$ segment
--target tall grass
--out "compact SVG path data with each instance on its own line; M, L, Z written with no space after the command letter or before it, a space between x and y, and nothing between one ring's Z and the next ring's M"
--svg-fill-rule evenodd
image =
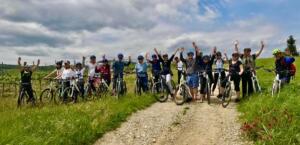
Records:
M271 90L274 74L259 70L258 75L263 88L263 93L259 94L256 94L245 100L238 106L239 111L242 112L241 119L244 123L242 129L247 136L255 142L255 144L263 144L278 145L289 144L293 145L300 144L300 83L298 79L300 74L298 70L296 79L292 81L289 85L284 87L279 95L272 97L271 94ZM258 59L258 65L270 66L274 66L274 59ZM300 64L297 60L297 68L300 68Z

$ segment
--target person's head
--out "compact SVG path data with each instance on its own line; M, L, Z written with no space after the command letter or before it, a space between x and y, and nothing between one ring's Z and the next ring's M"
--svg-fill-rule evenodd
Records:
M188 59L191 60L193 59L194 55L194 53L192 52L188 52L187 55Z
M168 61L168 54L166 53L164 54L163 55L163 59L164 61Z
M90 62L94 64L96 63L96 57L97 56L93 55L91 56L90 57Z
M245 48L244 51L244 55L246 56L250 56L251 54L251 48Z
M68 60L64 62L64 68L67 69L71 68L70 64L70 60L69 62Z
M107 59L103 59L103 63L104 65L108 65L108 63L109 63Z
M76 62L76 68L77 70L81 70L82 68L82 63L78 62L77 64Z
M124 56L122 53L119 53L118 56L118 60L121 60L119 61L123 60Z
M216 54L216 59L222 59L222 54L219 50Z
M144 57L141 55L140 54L137 58L139 63L140 63L140 64L144 62Z
M152 60L157 60L158 59L156 54L153 54L152 56Z
M291 56L291 52L289 48L286 48L285 50L285 54L289 56L290 54Z
M62 65L63 61L59 61L57 62L56 63L56 69L61 69L62 67Z
M174 58L174 59L177 64L179 62L179 58L177 57Z
M30 71L30 66L26 63L28 62L24 62L24 71Z
M210 59L210 56L206 55L203 56L203 61L205 64L209 63Z
M239 58L239 53L237 52L233 52L232 55L232 60L237 61Z
M276 60L280 59L283 55L282 56L282 51L279 49L277 48L273 50L273 54Z

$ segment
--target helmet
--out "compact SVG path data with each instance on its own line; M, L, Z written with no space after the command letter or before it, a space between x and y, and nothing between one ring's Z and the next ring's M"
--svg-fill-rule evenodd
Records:
M140 55L136 58L139 60L143 60L145 58L141 55Z
M232 56L238 56L239 55L238 51L234 51L232 54Z
M75 66L81 66L83 64L79 62L75 64L77 65Z
M166 54L163 54L163 57L168 57L168 56L167 52Z
M191 55L194 56L194 52L191 51L186 54L189 56Z
M58 61L57 60L56 65L62 65L63 61Z
M156 59L157 57L156 53L155 55L154 53L152 56L153 59Z
M124 57L122 53L119 53L118 56L119 59L123 59L123 57Z
M91 59L96 59L96 56L95 55L91 55L90 58Z
M275 48L272 53L274 54L272 55L275 55L281 53L281 50L277 48Z
M107 59L103 59L102 61L103 63L107 63L109 61Z
M217 56L221 56L222 54L219 50L216 54Z
M204 55L203 58L203 60L209 60L210 58L210 56L206 55Z
M244 51L251 51L251 48L244 48Z

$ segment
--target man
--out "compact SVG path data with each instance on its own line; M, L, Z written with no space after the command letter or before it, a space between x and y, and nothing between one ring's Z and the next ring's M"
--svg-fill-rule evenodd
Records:
M263 41L261 41L261 46L260 50L256 53L255 54L251 54L251 48L245 48L244 50L244 54L240 54L240 57L243 64L244 70L242 77L242 87L243 97L250 96L253 92L252 79L251 79L253 71L255 74L255 63L256 59L260 56L265 46ZM239 48L238 47L239 43L237 40L235 43L235 51L238 52L239 52Z
M114 62L112 66L113 70L113 94L117 93L116 92L116 86L117 80L119 77L123 79L123 75L124 69L125 66L129 66L131 62L131 58L130 56L128 57L129 61L127 63L123 61L124 56L121 52L119 55L118 53L118 60Z
M141 54L137 59L138 59L138 62L135 66L135 68L138 81L139 80L141 87L143 91L144 92L148 91L148 82L147 67L147 63L144 62L144 58Z
M27 63L28 62L24 62L24 66L21 66L21 57L19 57L18 60L18 65L21 75L21 80L20 91L23 90L28 93L29 99L28 101L31 101L35 106L35 99L33 93L33 92L31 81L33 72L39 67L40 61L38 58L37 65L33 65L31 68ZM20 97L19 96L18 101L18 107L21 103Z
M96 56L92 55L91 57L90 55L90 60L86 66L88 69L88 82L91 88L91 90L89 90L89 93L91 93L91 91L96 91L96 89L94 83L96 79L95 78L95 70L97 65L96 60Z
M151 64L152 66L152 71L151 69L152 75L154 78L154 83L157 82L160 76L160 73L162 69L161 68L161 63L158 58L156 54L154 54L152 55L152 59L151 61L148 57L149 53L148 54L147 52L146 57L147 62Z

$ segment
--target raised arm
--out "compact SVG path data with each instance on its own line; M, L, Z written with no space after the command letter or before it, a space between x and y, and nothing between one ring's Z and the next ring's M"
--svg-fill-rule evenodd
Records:
M157 50L158 49L154 48L154 51L158 57L160 61L164 61L163 60L160 54Z
M179 50L179 48L177 48L173 55L170 57L169 61L173 61L173 60L175 56Z
M244 70L243 64L240 64L240 70L239 75L241 76L243 74Z
M225 51L224 56L225 56L224 63L228 63L229 60L226 52Z
M19 57L17 62L18 64L18 69L21 71L25 70L24 69L24 67L22 67L21 62L21 57Z
M256 57L259 57L263 50L265 46L265 45L263 41L261 41L261 46L260 50L256 53Z
M85 68L85 63L86 57L84 55L82 58L82 67Z
M239 41L237 39L234 43L235 49L235 51L239 53Z
M32 73L34 71L39 67L40 63L40 59L38 59L37 64L38 65L33 65L31 69Z
M155 54L159 56L161 54L156 50L158 49L154 48L154 52L157 53Z
M201 49L197 46L195 42L192 43L192 44L195 49L195 54L196 56L200 56L201 52Z
M149 53L148 51L145 55L145 58L148 63L152 62L151 61L149 58Z
M183 56L184 48L182 46L180 54L180 60L184 63L186 63L186 61Z

